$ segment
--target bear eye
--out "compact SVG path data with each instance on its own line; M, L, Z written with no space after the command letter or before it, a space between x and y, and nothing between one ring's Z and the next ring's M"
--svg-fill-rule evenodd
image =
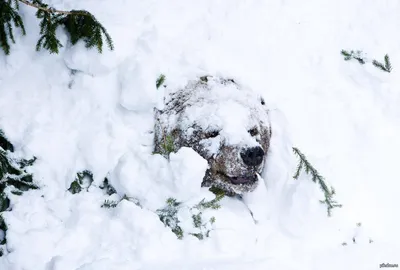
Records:
M248 131L251 136L255 136L258 135L258 131L257 128L253 128Z
M215 131L211 131L207 133L206 133L205 137L208 138L213 138L218 136L219 135L219 131L213 130Z

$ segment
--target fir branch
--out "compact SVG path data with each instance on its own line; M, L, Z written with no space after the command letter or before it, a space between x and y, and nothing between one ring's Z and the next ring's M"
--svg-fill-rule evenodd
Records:
M126 200L133 203L137 206L141 208L143 208L143 206L141 204L139 199L134 197L129 197L125 194L121 199L119 202L123 201L121 200Z
M160 145L160 151L154 151L153 154L158 154L162 155L168 159L169 159L170 152L171 153L175 151L174 138L172 133L166 135L166 133L163 129L162 133L163 139Z
M68 190L69 191L73 194L80 193L85 187L87 191L88 190L92 183L94 179L93 178L93 174L91 171L87 170L84 170L77 173L75 179L71 184Z
M161 222L163 222L165 226L170 227L172 231L176 235L178 239L182 239L183 237L183 231L181 227L179 225L180 222L177 216L179 209L181 206L181 202L177 202L177 200L173 198L168 198L166 202L167 206L163 208L156 211L159 217Z
M202 218L202 214L200 211L198 214L194 215L192 215L193 224L195 228L200 228L203 224Z
M51 53L58 54L61 47L63 47L60 41L57 39L56 34L57 27L59 26L60 15L55 15L49 12L43 12L42 10L38 10L37 15L38 18L42 18L42 21L40 23L40 34L41 36L38 41L36 45L36 50L38 51L42 48L47 49Z
M16 28L20 28L22 32L22 35L26 35L25 28L21 16L17 13L18 7L18 2L9 0L0 0L0 46L3 50L6 55L10 54L10 42L15 43L12 24L13 23ZM15 7L11 6L13 2Z
M9 152L3 150L3 147L13 150L14 148L12 144L7 140L2 132L0 132L1 141L0 139L1 146L0 149L0 230L5 234L7 230L7 226L5 221L1 213L10 209L10 199L5 192L6 188L10 188L10 191L12 194L20 196L25 191L32 189L38 189L37 185L33 183L33 178L32 174L27 173L24 168L33 164L36 159L34 158L30 160L23 160L19 161L12 158L8 156ZM2 239L0 239L0 245L5 245L7 238L5 237ZM1 246L0 247L0 258L4 253Z
M87 170L83 170L83 171L77 173L76 179L81 185L84 184L83 180L86 179L89 181L89 186L93 181L93 173L91 171Z
M384 57L384 64L376 60L373 60L372 64L376 67L383 71L390 73L392 70L392 66L388 55L387 53Z
M386 70L390 73L392 71L392 67L389 56L388 55L387 53L384 57L385 65Z
M373 60L372 64L376 67L382 70L382 71L386 71L384 64L381 63L376 60Z
M33 189L35 189L34 190L39 188L37 185L28 181L24 181L24 179L20 178L15 178L11 176L8 177L0 181L0 186L3 185L4 187L7 186L13 186L19 190L22 191L27 191Z
M101 207L104 208L115 208L118 204L120 202L115 201L105 200Z
M0 128L0 146L3 150L13 152L14 150L14 148L10 141L7 139L3 131Z
M166 78L164 74L161 74L158 78L156 82L156 87L157 89L162 85L164 84Z
M28 159L23 159L19 161L18 160L18 164L20 167L22 169L29 166L32 166L33 164L37 159L35 156L33 158L26 160Z
M71 10L68 15L61 20L62 23L65 27L70 36L71 43L74 45L81 39L85 42L86 47L89 48L97 47L99 53L102 53L103 41L102 35L104 35L107 44L110 50L113 50L114 48L113 42L110 36L106 30L94 16L90 13L84 10Z
M297 148L293 147L293 151L295 155L299 157L299 164L297 168L297 170L293 178L297 180L299 177L301 169L304 167L305 171L307 174L311 174L313 183L318 183L325 196L325 200L319 202L323 203L327 205L328 216L331 216L331 210L334 208L338 207L342 207L342 205L333 200L333 195L335 195L335 191L332 186L330 189L325 182L324 178L320 175L318 171L312 166L306 158L304 154L300 152L301 151Z
M73 194L80 193L82 191L82 187L81 186L78 182L77 180L76 180L72 182L68 190L70 192Z
M206 201L203 199L198 203L191 207L188 207L192 215L192 220L193 226L196 230L196 232L192 232L186 233L196 237L200 240L204 240L204 237L208 237L211 230L210 226L214 224L216 220L215 217L211 217L208 222L203 222L203 214L202 210L211 209L219 209L220 205L217 203L222 199L223 195L219 195L221 196L216 196L216 198L210 201ZM180 202L173 198L169 198L166 202L167 205L163 208L156 211L160 219L164 224L165 226L170 227L172 231L177 235L178 239L183 239L184 233L180 225L180 221L178 218L178 213L181 208L185 206Z
M1 192L0 195L0 213L7 210L8 209L10 205L10 201L8 197L3 193L5 192Z
M347 61L354 59L358 61L362 65L366 63L366 61L362 54L362 51L359 50L355 52L356 51L352 50L349 52L345 50L341 50L341 54L344 56L344 60Z
M104 189L104 190L107 195L111 195L116 193L116 192L115 188L111 185L110 185L108 180L106 177L103 182L103 185L98 188L103 189Z
M344 60L347 61L351 60L351 53L347 52L349 51L343 50L342 49L341 54L345 57Z
M52 53L58 53L62 45L56 35L56 31L59 26L64 26L70 36L72 45L74 45L80 40L84 41L86 48L91 48L96 47L99 53L102 53L104 43L103 36L107 45L111 51L114 49L113 41L105 28L90 12L83 10L74 10L68 11L58 10L51 7L39 0L0 0L0 46L7 56L10 52L10 46L9 41L15 43L12 25L12 21L15 26L21 28L23 35L26 34L22 18L18 15L19 2L37 9L36 15L40 22L40 37L36 45L36 50L45 49ZM14 8L12 5L14 2Z
M219 203L219 201L225 196L223 195L216 195L216 199L215 197L214 199L209 201L205 201L205 199L203 199L197 204L192 208L195 208L201 210L208 209L212 209L216 210L220 208L221 207Z

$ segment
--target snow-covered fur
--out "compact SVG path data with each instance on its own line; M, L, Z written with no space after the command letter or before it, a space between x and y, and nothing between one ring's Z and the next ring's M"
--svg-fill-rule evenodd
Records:
M190 147L208 161L209 167L203 179L202 186L208 187L213 186L224 190L229 194L241 194L254 190L258 183L257 174L261 173L264 167L265 158L268 151L271 134L267 108L263 99L253 92L238 85L234 80L208 76L205 76L190 82L183 89L173 90L166 95L165 104L163 110L155 109L155 152L167 156L169 151L176 151L182 147Z

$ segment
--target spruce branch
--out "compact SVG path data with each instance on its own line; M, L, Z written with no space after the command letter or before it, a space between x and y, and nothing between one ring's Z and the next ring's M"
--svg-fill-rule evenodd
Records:
M297 180L299 177L302 168L304 168L306 174L311 174L312 180L313 182L318 184L323 192L326 200L321 200L320 203L326 204L327 208L328 216L331 216L331 209L338 207L342 207L342 205L333 200L333 195L335 195L335 191L333 187L328 187L324 179L314 167L310 163L306 158L304 154L297 148L293 147L293 151L299 159L299 164L297 167L296 174L292 177Z
M174 232L178 238L178 239L182 239L184 235L184 231L180 226L180 222L181 222L178 218L178 213L182 207L188 208L192 215L192 222L196 232L188 232L187 234L197 237L199 240L203 240L205 237L209 237L211 227L216 221L215 217L211 217L208 221L204 222L203 215L203 211L209 209L213 209L215 210L220 208L219 202L223 197L225 195L218 195L213 199L206 202L204 198L198 203L190 207L187 206L173 198L167 199L165 207L156 211L160 219L164 224L166 226L171 228L172 232Z
M91 171L87 170L84 170L77 173L75 179L71 184L68 190L69 191L73 194L79 193L85 188L87 192L92 183L94 179L93 178L93 174Z
M222 195L215 195L217 196L213 199L209 201L205 201L205 199L203 199L197 204L192 208L195 208L201 210L208 209L212 209L216 210L220 208L221 207L219 203L219 201L225 196L221 194Z
M166 78L164 74L162 74L157 78L156 83L156 88L158 89L160 86L164 84Z
M388 55L387 53L384 57L385 65L386 70L390 73L392 69L392 67L389 56Z
M99 53L102 53L104 43L103 36L106 43L110 50L114 49L113 41L105 28L90 12L83 10L74 10L68 11L58 10L51 7L39 0L0 0L0 45L7 56L10 52L10 47L9 40L15 43L12 25L12 21L15 26L21 28L23 35L26 34L23 22L18 13L19 6L19 2L37 9L36 16L40 21L40 37L36 45L36 50L45 49L52 53L58 53L62 45L56 35L56 31L61 25L68 33L73 46L80 40L84 41L86 48L91 48L96 47Z
M392 70L392 66L388 55L387 53L384 57L384 64L376 60L373 60L372 64L376 67L383 71L390 73Z
M25 168L32 165L36 159L36 158L28 160L17 160L9 156L10 152L14 149L13 145L9 142L0 129L0 231L5 235L7 231L7 225L1 213L10 209L10 199L6 193L6 189L8 188L11 194L20 196L25 191L32 189L38 189L38 186L33 181L33 176L26 171ZM5 254L1 246L6 244L7 237L2 238L4 239L0 239L0 257Z
M3 131L1 129L0 132L0 148L4 149L2 150L13 152L14 150L14 148L12 144L6 137Z
M103 181L103 185L99 187L99 188L104 190L107 195L111 195L116 193L116 191L114 187L110 184L109 185L109 181L106 177Z
M358 61L362 65L366 63L366 61L363 55L361 50L356 51L352 50L349 52L345 50L341 50L341 54L344 56L344 60L347 61L354 59Z
M61 20L61 22L65 27L70 36L70 38L72 45L75 45L78 41L82 39L85 43L86 48L90 48L97 47L99 53L102 53L103 43L103 34L106 42L110 50L114 49L113 41L112 41L111 37L106 30L94 16L90 13L84 10L71 10L68 15Z
M25 28L22 19L18 13L18 2L10 0L0 0L0 46L3 50L6 55L10 55L10 42L15 43L12 24L17 28L20 28L22 32L22 35L26 35Z
M119 202L117 201L115 201L105 200L101 207L102 208L115 208L117 206Z
M38 41L36 45L36 50L38 51L42 48L47 49L51 53L58 54L61 47L63 47L61 43L56 36L56 31L59 24L60 15L55 15L49 12L43 12L43 10L37 10L37 17L43 19L40 23L40 34L41 36Z
M166 202L167 205L163 208L156 211L159 217L160 221L164 223L164 225L171 228L172 232L176 235L178 239L182 239L183 237L183 231L181 227L179 226L180 222L177 215L182 203L173 198L168 198Z
M357 51L351 50L350 52L346 50L341 50L341 53L344 58L345 61L350 61L348 60L354 59L358 61L362 65L366 63L367 61L365 57L363 56L363 52L359 50ZM376 67L383 71L390 73L392 70L392 66L388 55L387 53L384 57L384 63L380 62L376 60L372 60L372 64Z

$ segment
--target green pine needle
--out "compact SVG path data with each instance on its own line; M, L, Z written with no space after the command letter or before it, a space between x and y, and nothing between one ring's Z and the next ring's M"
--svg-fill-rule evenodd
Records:
M96 47L99 53L102 53L105 42L110 50L114 49L113 41L105 28L92 14L85 10L59 11L54 9L45 4L40 0L31 0L29 5L37 8L36 16L40 21L40 36L36 44L36 51L43 49L47 50L52 54L57 54L63 46L57 37L56 32L59 26L63 26L69 35L72 45L75 45L79 40L83 40L87 48L91 48ZM7 56L10 52L10 42L15 43L13 26L21 29L23 35L27 34L21 17L18 12L19 4L19 0L0 0L0 46Z
M213 209L216 210L220 208L221 207L219 203L219 201L225 196L222 194L220 195L216 195L216 196L213 200L207 201L204 200L206 199L203 199L197 204L192 208L195 208L201 210L209 209Z
M347 61L354 59L358 61L362 65L366 63L366 62L362 54L362 51L359 50L355 52L356 51L352 50L349 52L345 50L341 50L341 54L344 56L344 60Z
M372 60L374 61L372 62L374 66L378 68L383 71L386 71L386 69L384 65L384 64L381 63L376 60Z
M192 215L193 224L195 228L200 228L202 225L203 224L202 219L202 214L201 212L195 215Z
M217 203L222 199L223 195L219 195L221 196L216 196L216 198L210 201L206 201L203 198L200 202L189 208L189 210L192 214L192 220L193 226L196 230L196 233L190 232L186 234L196 236L199 240L203 240L205 237L209 237L210 232L210 228L207 226L213 225L216 221L215 217L211 217L207 222L203 222L203 210L210 209L219 209L220 205ZM184 233L180 226L180 222L178 215L179 210L183 207L188 207L179 202L173 198L168 198L165 207L156 211L160 219L164 224L167 227L171 228L171 231L177 235L178 239L183 239Z
M1 129L0 131L0 146L3 150L13 152L14 150L14 148L10 141L6 138L3 131Z
M20 28L22 32L22 35L26 35L25 28L21 17L18 13L18 5L17 1L4 0L0 0L0 46L3 50L6 55L10 55L10 41L15 44L15 40L13 32L13 28L12 23L16 28ZM14 2L14 7L13 5Z
M35 162L36 158L28 160L16 160L9 156L10 152L14 149L13 145L8 141L4 135L4 133L0 131L0 201L0 230L6 233L7 229L6 223L1 213L10 209L10 199L6 193L6 189L9 189L11 194L21 196L23 192L31 189L38 189L38 187L33 181L33 176L26 171L25 168L32 165ZM7 239L6 237L0 241L0 245L5 245ZM0 251L0 257L4 254Z
M384 57L385 63L385 69L388 70L386 71L390 73L392 71L392 67L389 56L388 55L387 53Z
M101 207L104 208L115 208L118 204L118 202L116 201L105 200Z
M156 82L156 87L157 89L162 85L164 84L166 78L165 75L161 74L158 78Z
M379 69L386 72L390 73L392 70L392 66L388 55L387 53L384 57L384 63L382 63L376 60L373 60L372 64Z
M67 16L60 20L60 24L63 24L69 35L72 45L74 45L80 40L84 40L86 48L91 48L96 47L99 53L102 53L103 45L103 36L104 34L105 41L110 50L113 50L114 48L113 42L111 37L106 30L100 23L92 14L87 11L83 10L72 10Z
M332 199L333 195L335 194L335 190L331 187L331 188L328 187L324 180L324 179L319 173L309 162L306 158L304 154L300 152L301 151L297 148L293 147L293 151L295 154L299 159L299 164L297 167L296 174L292 177L297 180L300 174L301 170L304 166L306 174L311 174L312 180L314 182L318 184L323 192L325 197L325 200L319 202L326 204L327 208L328 216L331 216L331 210L334 208L338 207L342 207L342 206Z

